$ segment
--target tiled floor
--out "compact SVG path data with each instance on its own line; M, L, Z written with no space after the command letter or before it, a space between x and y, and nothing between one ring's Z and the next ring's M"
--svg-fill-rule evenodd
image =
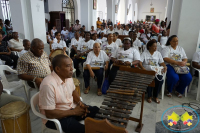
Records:
M190 93L188 93L188 96L180 99L173 95L172 99L165 96L163 100L160 99L160 104L155 104L157 103L153 102L150 104L145 101L144 103L144 107L143 122L144 125L141 133L155 133L156 122L157 122L161 121L161 117L163 112L168 108L176 105L180 105L183 103L194 102L198 102L194 99L196 99L196 94L195 85L193 85ZM97 90L96 83L95 81L91 81L91 89L89 93L89 94L86 95L82 93L81 92L81 96L86 104L91 105L100 106L104 98L104 96L97 96L96 94ZM37 117L33 114L31 110L30 111L31 122L32 132L35 133L41 133L42 124L41 119ZM135 131L134 131L137 125L137 123L135 122L129 121L127 128L128 132L131 133L135 133ZM141 104L139 102L134 109L132 114L131 116L139 118ZM22 97L26 100L25 94L22 88L19 90L14 92L13 95L19 96ZM13 75L8 75L8 77L9 81L16 80L17 78L17 76L12 74ZM32 91L31 94L32 95L36 93L36 91ZM82 78L79 78L80 82L82 82ZM2 132L1 128L0 127L0 132Z

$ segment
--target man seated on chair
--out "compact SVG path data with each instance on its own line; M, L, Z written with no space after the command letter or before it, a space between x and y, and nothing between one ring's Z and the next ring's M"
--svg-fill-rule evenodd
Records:
M42 41L42 40L35 38L37 39L33 39L33 40L31 43L31 49L26 53L25 53L19 58L17 66L18 73L18 77L23 80L26 80L29 86L33 88L35 88L35 87L33 83L34 81L38 87L39 87L43 79L44 78L51 73L51 68L50 70L51 63L48 56L44 51L44 44Z
M44 79L41 84L40 88L39 97L39 106L41 113L45 115L48 119L57 119L60 121L62 129L64 132L69 133L67 132L74 133L84 133L85 131L85 127L83 124L79 123L79 121L84 119L87 117L94 117L99 110L99 108L95 106L88 106L83 103L82 103L77 91L75 90L75 86L72 78L73 72L72 60L68 57L64 55L57 55L52 59L53 72L45 78ZM46 126L47 127L52 129L56 129L54 122L50 121L43 120L43 122Z
M15 96L7 94L7 93L2 92L3 90L3 85L1 81L1 76L0 78L0 108L7 104L11 102L20 101L24 101L24 99L20 97Z
M19 39L18 34L18 32L13 32L12 35L13 38L8 41L9 46L11 50L11 51L15 51L20 52L24 49L23 44L23 39Z
M50 43L51 47L51 51L57 50L58 49L62 49L65 53L67 48L65 41L63 40L61 40L61 33L60 32L56 32L55 35L55 37L52 43Z
M199 69L200 69L200 51L196 52L195 52L192 59L192 64L191 64L194 68ZM199 77L199 75L198 71L195 70L195 75L193 76Z

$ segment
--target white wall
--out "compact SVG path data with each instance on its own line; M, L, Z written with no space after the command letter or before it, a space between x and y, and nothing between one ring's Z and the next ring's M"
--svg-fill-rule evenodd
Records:
M199 6L200 4L200 0L191 0L193 1L186 0L182 0L182 4L180 18L178 26L178 33L179 41L179 45L183 47L186 52L186 54L190 60L191 59L195 51L196 52L197 43L199 34L200 26L200 19L199 14L200 10Z
M62 7L61 3L62 5L62 0L48 0L49 10L49 12L54 11L62 11Z
M97 17L100 17L100 19L102 22L104 18L105 20L107 18L106 14L107 15L106 0L97 0ZM100 11L102 15L103 13L102 17L103 16L102 18L99 14ZM97 21L97 18L96 19Z
M120 21L120 24L124 24L125 22L125 12L126 14L125 9L125 0L120 0L119 8L118 13L118 21Z
M4 20L2 12L2 7L0 10L0 17L3 21Z
M133 6L132 3L133 5L132 0L129 0L128 3L128 9L130 4L131 4L131 6L129 10L129 13L127 17L127 21L126 22L130 21L131 20L132 22L132 17L134 14L133 10Z
M148 15L156 15L156 18L161 20L165 20L165 11L166 11L165 7L167 6L167 0L154 0L152 1L153 5L154 6L150 6L151 1L150 0L146 1L148 0L139 0L138 11L138 18L139 20L143 19L144 22L145 19L147 14ZM150 13L150 8L154 8L154 13Z

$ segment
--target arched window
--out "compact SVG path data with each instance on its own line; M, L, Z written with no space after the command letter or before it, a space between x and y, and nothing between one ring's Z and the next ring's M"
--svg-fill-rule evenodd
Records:
M70 25L75 23L75 12L74 1L72 0L63 0L62 7L63 12L67 12L64 14L66 15L66 19L69 19L69 26L72 26Z
M2 12L4 21L5 20L7 19L11 21L11 16L10 7L9 0L0 0L1 4Z

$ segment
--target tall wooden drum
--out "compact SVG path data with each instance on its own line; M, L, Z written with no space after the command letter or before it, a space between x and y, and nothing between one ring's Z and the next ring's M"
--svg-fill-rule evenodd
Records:
M80 87L80 82L77 78L73 78L74 83L76 88L77 93L78 91L79 96L81 96Z
M29 113L29 105L22 101L15 101L17 102L13 102L6 105L1 108L0 109L1 126L3 131L3 133L31 133L31 127Z

